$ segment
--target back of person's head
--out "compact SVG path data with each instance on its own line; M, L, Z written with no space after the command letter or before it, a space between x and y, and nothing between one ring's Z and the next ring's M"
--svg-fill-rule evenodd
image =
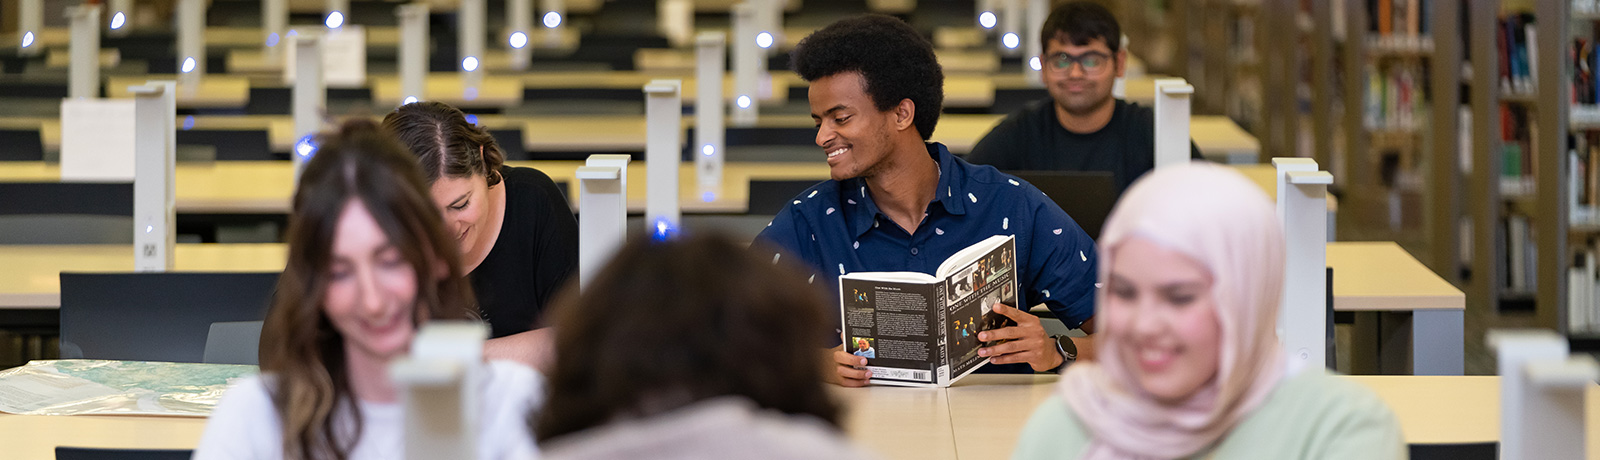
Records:
M829 310L819 291L808 284L799 270L758 257L723 235L691 235L664 243L639 238L630 241L578 296L570 289L560 296L552 312L557 354L549 380L550 395L534 430L541 441L614 422L655 416L720 396L743 396L760 408L816 417L836 427L839 410L823 386L819 344L828 334L823 315Z
M866 83L866 89L878 111L887 111L908 98L915 106L914 124L923 140L929 139L933 133L942 109L944 77L930 42L909 25L891 16L872 14L843 19L815 32L801 41L791 53L791 67L807 82L847 72L859 72Z
M1041 49L1047 49L1051 40L1063 41L1076 46L1087 46L1092 40L1101 39L1114 55L1120 49L1122 32L1119 24L1113 14L1103 5L1091 1L1079 0L1057 5L1047 17L1041 31Z
M1095 435L1101 449L1142 457L1184 457L1216 441L1265 399L1284 372L1285 360L1275 331L1283 287L1285 260L1284 240L1274 205L1259 187L1232 168L1199 162L1157 169L1135 182L1111 212L1099 241L1099 280L1107 286L1096 294L1102 310L1097 315L1098 355L1094 362L1075 365L1065 373L1060 393ZM1207 273L1216 326L1215 345L1192 343L1187 346L1215 347L1216 365L1212 378L1179 401L1161 401L1141 385L1129 360L1137 350L1123 349L1143 334L1162 330L1134 331L1139 320L1114 320L1109 298L1118 291L1111 273L1136 273L1151 267L1119 266L1121 253L1136 238L1187 259ZM1124 300L1127 305L1162 305L1116 313L1120 315L1150 315L1165 307L1164 300ZM1159 299L1159 294L1147 292L1136 295ZM1183 308L1198 308L1193 300Z
M420 163L427 184L432 184L440 178L486 177L490 187L502 181L499 170L506 159L491 134L481 127L470 123L462 111L447 104L431 101L422 101L403 105L386 115L382 122L383 128L402 142L416 157L415 161Z
M324 300L329 289L333 254L341 216L348 205L359 204L365 208L416 275L415 322L430 318L473 318L471 289L461 276L453 241L443 229L439 215L427 198L420 169L403 148L371 121L355 120L317 138L318 149L301 174L294 197L288 232L287 264L278 282L273 304L265 320L260 343L261 371L275 375L273 400L282 421L286 456L293 458L343 457L346 439L336 437L332 415L338 407L353 408L342 337L324 313Z

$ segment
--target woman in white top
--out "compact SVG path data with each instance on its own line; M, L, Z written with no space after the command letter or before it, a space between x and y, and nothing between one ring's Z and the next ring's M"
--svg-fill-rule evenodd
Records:
M261 339L261 376L243 381L230 390L213 413L194 457L198 459L403 459L403 409L387 370L390 361L407 353L412 337L422 323L430 318L473 319L472 293L461 274L454 242L443 229L440 216L430 203L420 169L404 148L369 121L346 122L338 133L319 136L319 149L302 174L293 203L287 265L278 282L275 300L264 324ZM529 368L497 361L485 365L479 439L479 458L525 458L535 456L534 442L523 427L541 392L542 380Z

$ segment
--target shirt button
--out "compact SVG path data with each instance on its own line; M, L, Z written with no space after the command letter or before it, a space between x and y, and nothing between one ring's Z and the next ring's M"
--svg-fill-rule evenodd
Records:
M911 248L910 251L911 255L915 256L916 255L918 254L918 249L916 248Z

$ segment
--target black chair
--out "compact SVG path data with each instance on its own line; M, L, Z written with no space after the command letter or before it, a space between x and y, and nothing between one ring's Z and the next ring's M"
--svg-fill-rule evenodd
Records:
M1481 443L1449 444L1408 444L1409 459L1417 460L1496 460L1498 456L1498 442L1485 442Z
M1111 173L1106 172L1056 171L1005 171L1033 185L1052 199L1061 208L1093 239L1097 240L1106 219L1120 195Z
M272 153L268 133L265 129L247 130L215 130L201 129L199 130L180 130L176 132L175 144L180 145L191 145L210 146L215 148L215 161L268 161L281 160Z
M749 184L748 203L746 214L771 216L775 215L791 202L799 194L819 182L815 180L751 180Z
M72 447L58 446L55 451L55 459L60 460L188 460L192 455L193 450L185 449L133 449Z
M218 322L257 321L264 320L279 273L61 273L60 336L62 358L73 358L184 362L203 362L205 345L212 324Z
M133 244L133 185L128 183L18 182L0 182L0 215L0 244Z
M43 146L40 130L34 129L0 129L0 161L43 161Z

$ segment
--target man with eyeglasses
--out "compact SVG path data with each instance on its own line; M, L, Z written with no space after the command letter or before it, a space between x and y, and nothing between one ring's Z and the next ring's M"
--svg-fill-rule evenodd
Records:
M1051 98L1031 103L1006 118L979 141L965 159L973 163L991 165L1003 170L1111 171L1119 196L1137 177L1154 168L1154 114L1152 109L1114 98L1112 92L1114 80L1124 75L1127 51L1120 49L1121 31L1116 19L1104 6L1086 1L1075 1L1057 6L1046 19L1041 33L1044 55L1040 57L1043 81ZM1191 143L1191 158L1201 159L1199 151Z

